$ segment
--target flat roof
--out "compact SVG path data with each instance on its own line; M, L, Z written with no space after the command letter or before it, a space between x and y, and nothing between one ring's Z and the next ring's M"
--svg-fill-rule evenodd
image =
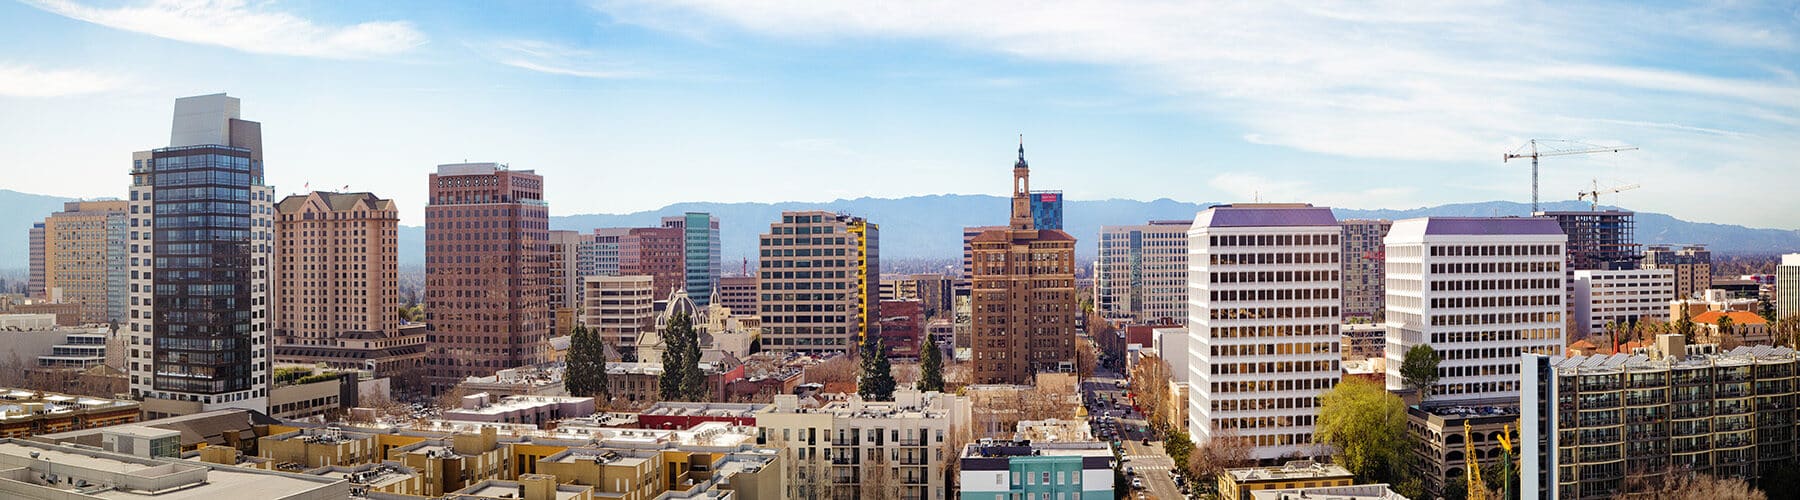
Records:
M1354 475L1342 466L1305 461L1295 461L1283 466L1229 469L1224 472L1230 475L1235 482L1240 483L1260 481L1321 478L1354 477Z
M1216 228L1231 227L1288 227L1311 226L1338 226L1338 221L1328 207L1316 207L1309 204L1229 204L1212 206L1198 213L1192 224L1193 228L1208 227Z
M172 487L157 492L112 489L84 493L88 497L104 499L211 500L222 498L279 499L336 488L348 496L348 482L336 479L235 467L216 467L185 461L146 459L118 453L14 440L0 441L0 455L10 456L12 463L27 463L31 471L87 481L91 485L112 484L114 474L151 481L179 474L191 474L203 470L195 482L178 482ZM78 489L64 481L54 487L35 482L22 482L43 488L74 492Z

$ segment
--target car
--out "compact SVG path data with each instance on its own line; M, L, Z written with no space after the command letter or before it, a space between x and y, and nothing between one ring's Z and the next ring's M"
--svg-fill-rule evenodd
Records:
M1143 489L1144 487L1143 483L1141 478L1134 478L1132 481L1132 487L1135 489Z
M1129 476L1134 476L1137 474L1136 473L1133 467L1126 467L1126 474Z
M1150 439L1146 438L1142 440L1141 444L1144 446L1150 446L1151 442Z

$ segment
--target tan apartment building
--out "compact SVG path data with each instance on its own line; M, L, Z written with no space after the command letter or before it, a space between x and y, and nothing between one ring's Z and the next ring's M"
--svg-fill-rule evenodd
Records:
M549 300L553 315L552 336L569 335L577 322L575 318L579 316L578 310L581 306L581 295L583 284L579 271L579 252L582 244L591 241L594 237L576 231L564 230L550 231L549 250L549 268L551 284Z
M790 395L776 395L775 403L756 413L757 424L762 434L758 442L775 449L784 467L788 498L807 499L903 498L925 500L949 499L944 469L965 443L971 420L971 406L967 397L903 389L896 392L894 402L869 402L852 395L822 404Z
M770 225L770 231L760 236L759 301L763 332L760 342L763 350L812 353L845 352L855 349L861 337L872 333L878 321L879 257L879 227L861 218L823 211L784 211L781 220Z
M635 346L640 336L654 327L655 317L654 277L646 275L625 275L621 276L591 276L583 278L583 301L580 314L582 324L599 335L602 340L611 345L623 356L635 358L636 352Z
M368 193L317 192L288 196L275 205L275 280L272 325L274 337L273 355L277 363L325 364L335 369L372 369L380 376L399 377L422 369L425 357L424 324L401 324L394 311L400 306L398 287L398 209L393 201Z
M1037 230L1030 205L1029 170L1021 144L1018 159L1014 166L1011 223L1008 229L987 231L971 240L973 267L972 290L972 344L974 360L974 384L1030 384L1036 372L1075 370L1075 319L1080 310L1075 293L1074 237L1058 229Z
M126 317L127 285L127 200L67 202L63 211L55 212L42 221L41 240L32 242L34 252L41 244L41 258L32 259L32 278L41 279L42 297L53 301L77 304L81 323L122 323Z
M1686 245L1678 248L1668 245L1651 245L1645 248L1641 263L1644 269L1673 269L1675 273L1675 298L1681 300L1693 298L1710 288L1712 280L1711 253L1704 245Z

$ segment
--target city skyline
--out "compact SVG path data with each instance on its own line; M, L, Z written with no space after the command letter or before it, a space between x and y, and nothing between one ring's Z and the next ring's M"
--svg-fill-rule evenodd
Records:
M1778 6L1634 10L1599 3L1556 8L1562 17L1508 5L1413 9L1402 15L1277 6L1116 9L1080 6L865 7L602 3L538 5L525 9L366 7L362 13L324 5L245 2L132 4L118 7L36 0L0 6L8 32L36 35L1 43L21 54L0 63L0 101L32 120L0 119L0 132L22 145L0 157L11 164L56 165L6 187L58 196L123 197L117 187L78 181L123 171L125 153L160 136L169 96L230 92L251 102L251 113L283 127L271 135L271 183L281 195L343 186L394 198L406 225L419 225L425 202L417 177L442 162L497 161L565 180L545 192L555 214L626 213L688 200L755 201L882 197L951 192L999 193L975 188L999 183L1013 133L1024 132L1043 171L1057 175L1069 198L1304 201L1345 208L1391 208L1461 201L1529 199L1529 166L1494 161L1529 138L1566 138L1643 147L1637 152L1545 161L1543 191L1554 201L1598 182L1646 186L1602 201L1694 220L1794 229L1791 201L1773 196L1796 172L1776 167L1799 140L1791 115L1800 95L1793 73L1800 15ZM1768 211L1734 211L1724 200L1747 195L1770 199ZM757 184L765 173L793 174L794 183ZM82 47L132 47L102 54ZM1669 26L1654 32L1619 26ZM1722 186L1722 179L1761 179Z

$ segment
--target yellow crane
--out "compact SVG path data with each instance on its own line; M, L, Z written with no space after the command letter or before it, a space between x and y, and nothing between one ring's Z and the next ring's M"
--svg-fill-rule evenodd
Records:
M1531 209L1534 214L1539 211L1539 158L1550 157L1637 150L1637 147L1629 146L1608 147L1566 140L1532 139L1527 144L1503 155L1503 163L1508 162L1512 159L1530 158L1532 163L1532 205Z
M1593 180L1591 190L1578 192L1578 200L1591 200L1591 210L1596 212L1601 194L1613 194L1634 189L1640 188L1641 184L1632 184L1619 186L1604 190L1600 189L1597 183L1597 180Z
M1481 475L1481 467L1477 457L1472 437L1472 426L1466 419L1464 423L1465 439L1466 485L1467 500L1487 500L1485 484Z

